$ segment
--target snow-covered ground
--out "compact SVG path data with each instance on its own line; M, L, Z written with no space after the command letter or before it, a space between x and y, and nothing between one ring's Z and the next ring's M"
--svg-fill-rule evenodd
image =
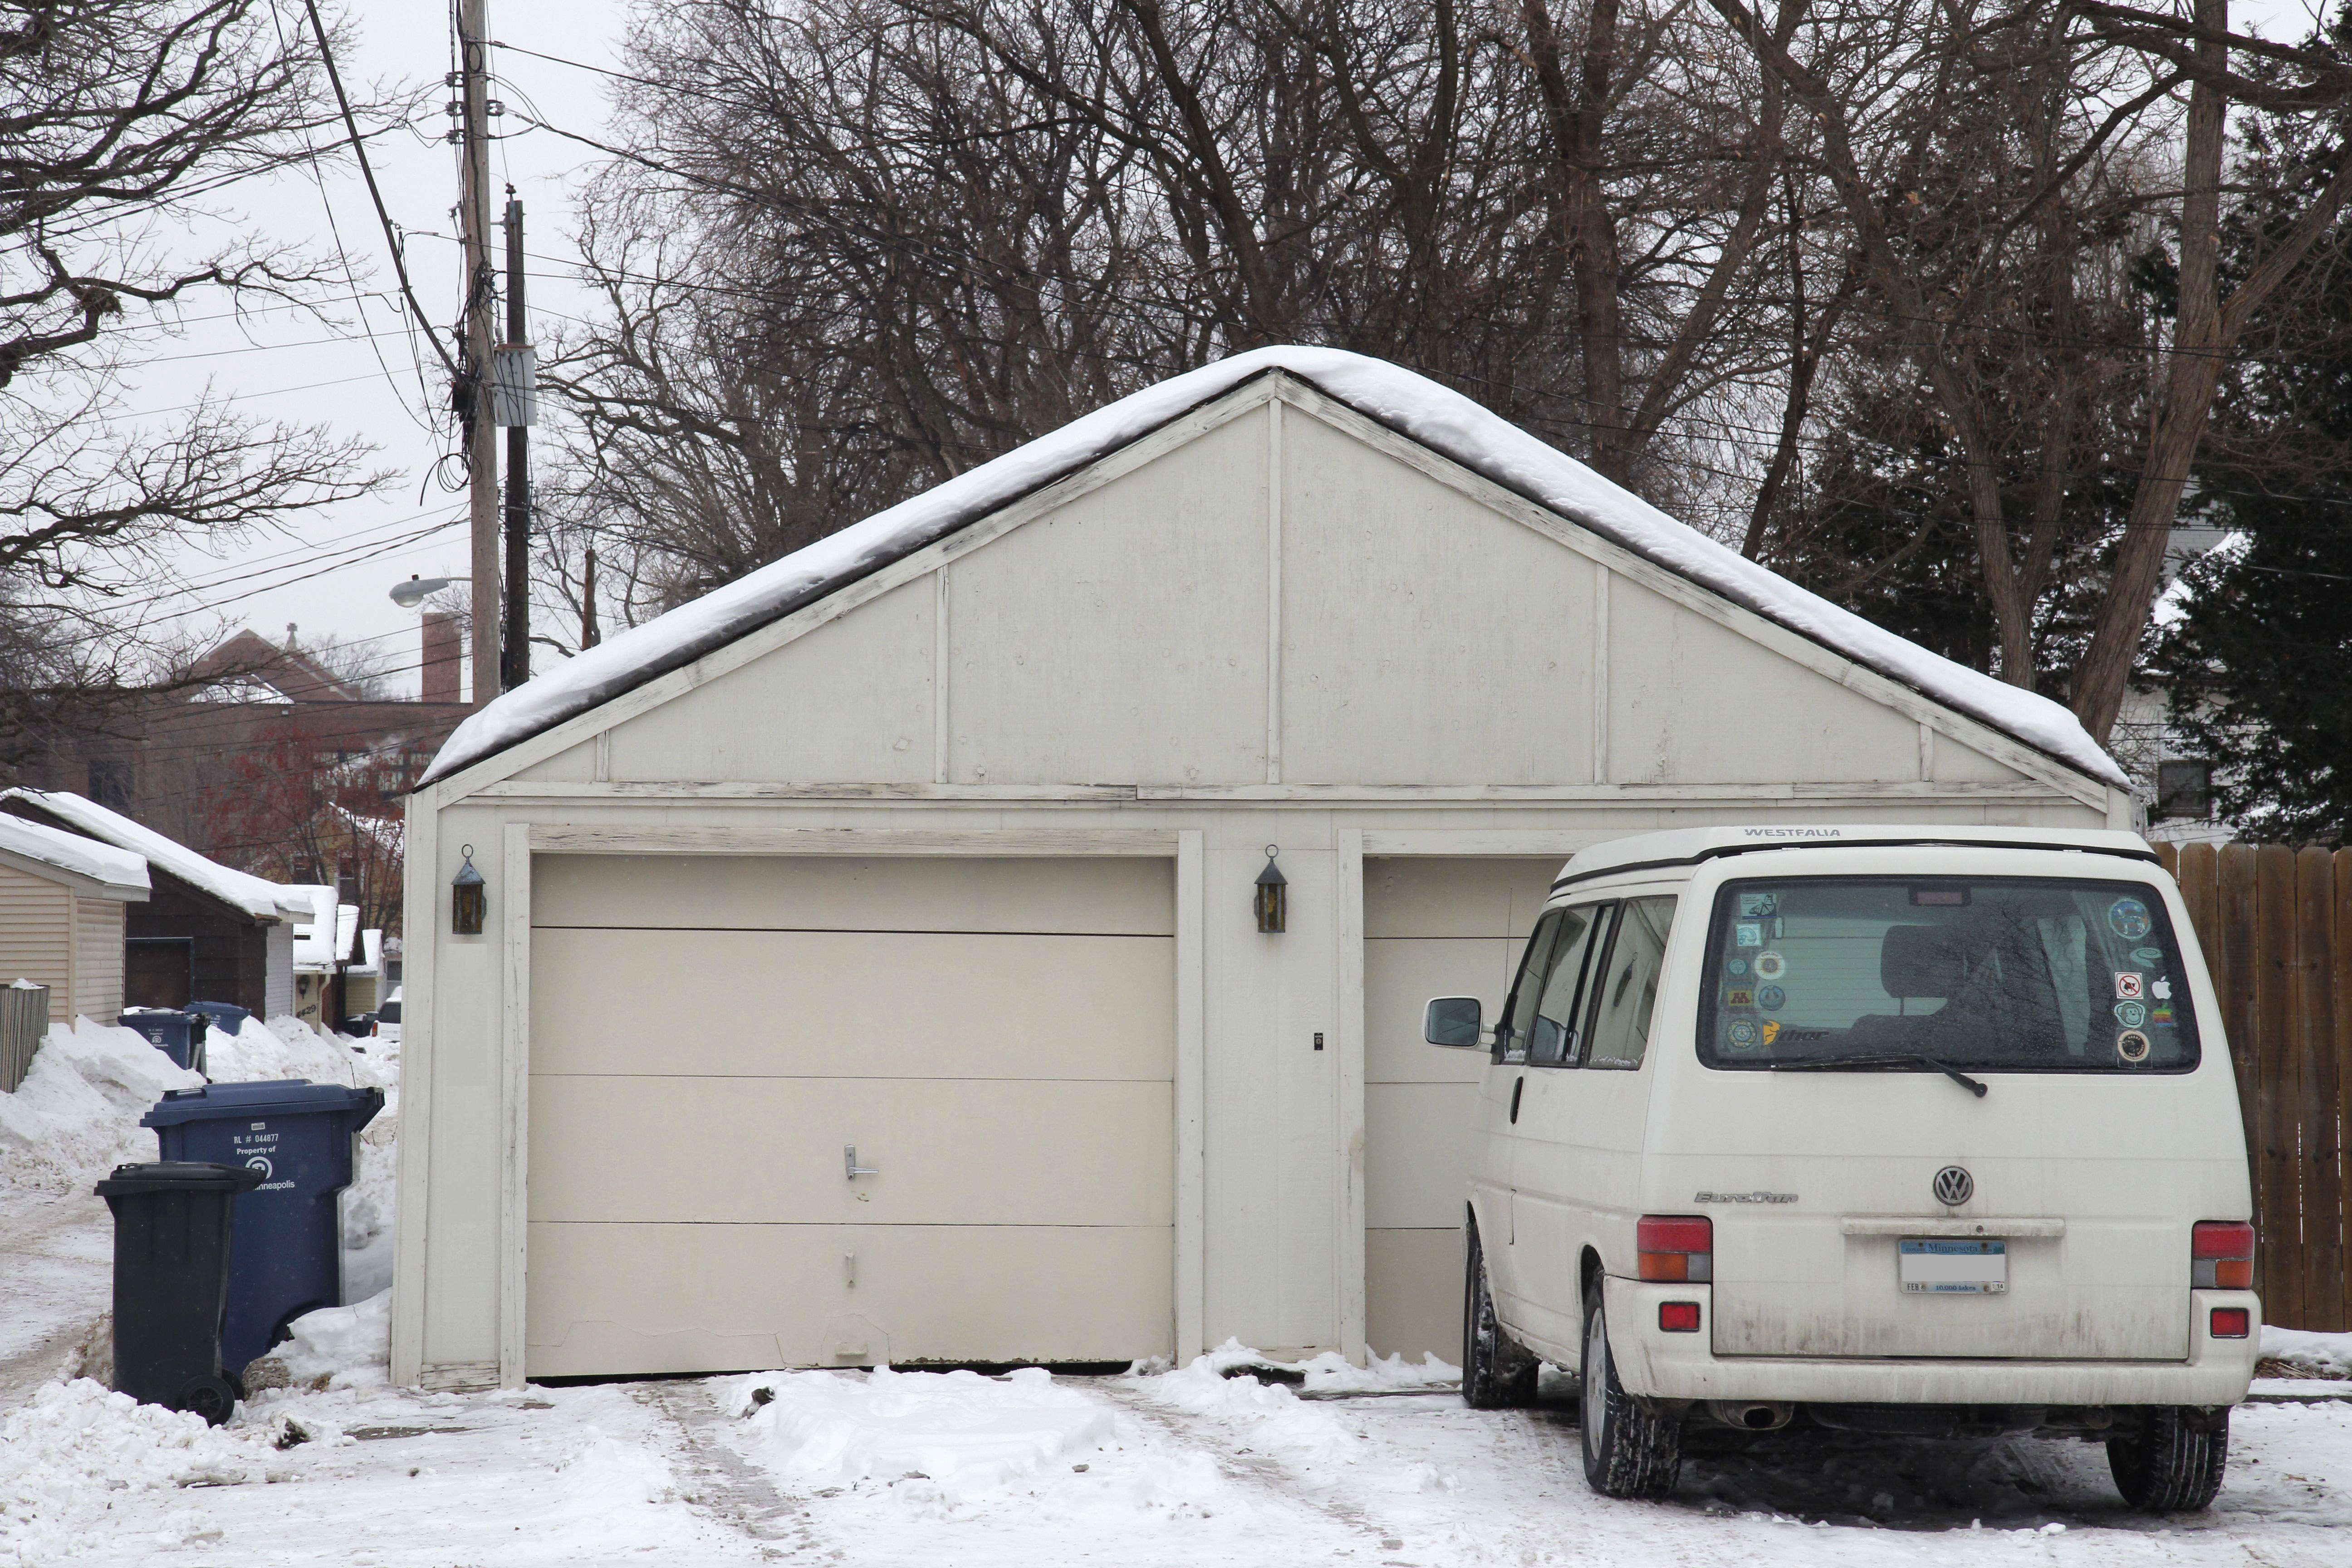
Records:
M257 1395L226 1428L136 1405L88 1382L51 1384L0 1423L0 1563L490 1565L823 1562L865 1564L1287 1564L2042 1563L2339 1565L2352 1559L2352 1405L2252 1405L2238 1412L2230 1482L2210 1515L2151 1521L2121 1507L2095 1446L2018 1439L1952 1445L1784 1434L1739 1455L1691 1460L1676 1497L1663 1504L1611 1503L1588 1492L1578 1468L1571 1390L1561 1383L1530 1413L1472 1413L1451 1389L1402 1375L1315 1379L1300 1389L1219 1375L1213 1363L1112 1377L814 1372L455 1395L390 1390L381 1373L381 1304L326 1314L294 1355L298 1385Z
M2021 1438L1940 1444L1790 1430L1738 1453L1693 1458L1675 1497L1662 1504L1608 1502L1588 1491L1579 1467L1572 1384L1549 1374L1539 1409L1483 1414L1464 1408L1444 1365L1349 1368L1335 1358L1275 1370L1236 1345L1179 1370L1150 1365L1118 1376L814 1371L451 1395L392 1389L384 1373L389 1296L305 1318L281 1359L289 1383L257 1393L225 1427L133 1403L74 1373L106 1300L110 1223L88 1184L115 1161L153 1157L136 1117L162 1089L189 1081L133 1035L86 1027L53 1041L21 1094L0 1097L0 1564L367 1565L371 1568L809 1561L858 1564L2258 1564L2336 1568L2352 1555L2352 1337L2264 1332L2273 1379L2235 1416L2230 1479L2210 1514L2155 1521L2123 1509L2095 1445ZM281 1021L212 1046L215 1077L306 1077L396 1089L396 1063ZM367 1137L346 1223L347 1268L364 1278L388 1238L396 1097Z

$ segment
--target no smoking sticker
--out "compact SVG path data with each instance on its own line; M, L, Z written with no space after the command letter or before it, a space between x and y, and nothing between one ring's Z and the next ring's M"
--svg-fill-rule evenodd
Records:
M2139 972L2115 972L2116 996L2121 999L2140 999L2143 994L2143 977Z

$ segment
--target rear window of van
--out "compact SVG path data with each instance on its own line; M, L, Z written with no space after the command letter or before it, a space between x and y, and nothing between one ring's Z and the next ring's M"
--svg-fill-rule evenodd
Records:
M1721 889L1711 919L1698 1024L1699 1055L1708 1066L1734 1069L1853 1061L1857 1068L1916 1055L1946 1067L2008 1071L2182 1072L2197 1066L2200 1047L2178 946L2158 890L2141 883L2011 879L1811 878L1728 883Z

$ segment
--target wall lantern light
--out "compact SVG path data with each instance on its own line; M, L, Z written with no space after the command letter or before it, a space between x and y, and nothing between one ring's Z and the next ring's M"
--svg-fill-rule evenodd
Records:
M485 879L471 861L473 847L469 844L463 847L464 864L452 880L451 928L454 934L478 935L483 932L487 901Z
M1255 880L1253 906L1258 932L1265 934L1280 934L1286 929L1286 879L1275 863L1279 848L1269 844L1267 863Z

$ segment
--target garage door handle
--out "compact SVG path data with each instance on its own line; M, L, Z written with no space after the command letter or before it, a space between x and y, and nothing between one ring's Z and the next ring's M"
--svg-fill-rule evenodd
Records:
M856 1150L854 1144L845 1145L845 1166L846 1177L852 1180L861 1176L869 1176L878 1174L878 1169L860 1166L857 1163Z

